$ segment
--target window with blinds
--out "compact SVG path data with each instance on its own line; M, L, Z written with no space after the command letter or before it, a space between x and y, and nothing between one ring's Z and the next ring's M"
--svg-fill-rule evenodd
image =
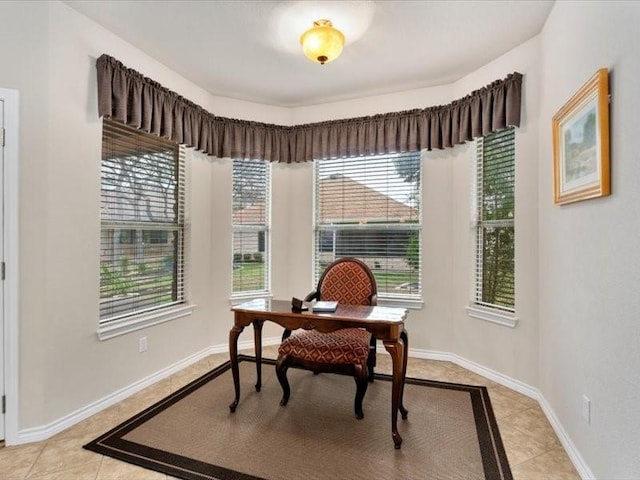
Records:
M515 289L514 258L515 236L514 224L515 208L515 156L514 129L511 128L486 135L477 141L476 182L477 195L476 200L477 209L476 232L476 272L475 303L481 305L513 312L515 305Z
M100 324L184 302L184 226L185 204L185 166L183 150L175 143L105 119L103 125L101 175Z
M267 162L260 160L252 160L234 159L233 164L232 213L233 276L232 281L232 295L241 295L262 294L269 291L269 270L270 248L269 243L270 217L270 166Z
M341 257L355 257L365 262L371 269L376 279L379 297L421 298L421 157L419 152L405 153L353 158L322 160L314 162L315 176L315 216L314 269L316 282L328 264Z

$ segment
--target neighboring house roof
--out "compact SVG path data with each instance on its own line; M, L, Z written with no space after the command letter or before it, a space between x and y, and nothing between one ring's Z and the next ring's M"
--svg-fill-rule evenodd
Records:
M318 190L322 208L320 212L320 218L323 223L370 223L385 221L389 218L397 218L402 222L418 220L418 210L348 177L340 175L335 175L320 180ZM336 194L352 200L340 204L330 201Z
M233 225L248 225L265 224L266 214L264 202L258 202L242 209L233 211Z
M320 213L320 217L323 223L372 223L385 221L389 218L398 218L401 222L416 221L418 217L418 210L380 192L345 176L332 176L320 180L318 187L318 193L323 207ZM264 222L265 214L264 203L259 202L233 212L234 224L258 224ZM337 194L353 200L340 204L330 201Z

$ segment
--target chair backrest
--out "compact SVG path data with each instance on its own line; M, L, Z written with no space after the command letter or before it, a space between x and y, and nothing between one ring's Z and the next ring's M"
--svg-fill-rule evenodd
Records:
M325 270L319 280L317 289L319 300L336 301L339 303L351 305L377 305L377 287L375 278L367 265L358 259L347 257L336 260L330 264Z

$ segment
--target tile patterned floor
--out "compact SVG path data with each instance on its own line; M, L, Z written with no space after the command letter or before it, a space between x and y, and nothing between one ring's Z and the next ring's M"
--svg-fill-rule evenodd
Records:
M174 480L172 477L125 463L82 449L82 445L228 359L228 354L215 354L149 387L45 441L25 445L0 448L0 480ZM580 478L537 402L450 362L435 361L410 358L407 375L449 382L484 385L488 387L492 403L515 480L579 480ZM380 353L376 372L390 373L391 360L385 353ZM266 347L263 353L265 357L275 358L275 347Z

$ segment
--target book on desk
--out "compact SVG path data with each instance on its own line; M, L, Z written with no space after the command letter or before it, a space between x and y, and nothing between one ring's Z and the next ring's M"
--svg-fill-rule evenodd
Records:
M333 301L316 301L312 306L312 312L317 313L332 313L336 311L339 302Z

